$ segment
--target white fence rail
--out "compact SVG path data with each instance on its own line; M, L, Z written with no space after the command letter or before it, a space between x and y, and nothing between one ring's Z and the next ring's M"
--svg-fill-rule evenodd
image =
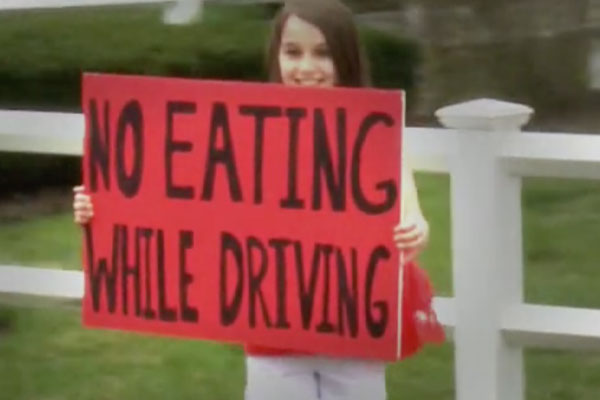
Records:
M451 178L452 264L455 298L435 298L435 307L440 319L455 341L455 375L457 400L522 400L524 396L523 346L600 349L600 310L525 304L523 300L523 264L521 198L521 181L523 176L537 176L600 179L600 135L533 133L520 132L521 126L527 122L532 110L525 106L484 99L440 109L436 114L446 129L406 128L405 141L415 169L422 171L449 173ZM0 151L81 155L84 118L79 114L14 111L0 111ZM6 266L0 266L0 293L76 299L82 298L83 278L80 272Z

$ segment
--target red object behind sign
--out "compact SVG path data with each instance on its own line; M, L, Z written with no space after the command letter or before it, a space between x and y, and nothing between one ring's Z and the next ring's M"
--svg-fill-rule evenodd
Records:
M87 326L255 344L333 355L394 360L400 357L399 260L392 239L392 229L398 222L403 95L400 91L294 88L279 85L87 74L83 84L83 107L87 122L83 165L85 186L92 199L96 216L86 229L84 261L86 276L83 318Z

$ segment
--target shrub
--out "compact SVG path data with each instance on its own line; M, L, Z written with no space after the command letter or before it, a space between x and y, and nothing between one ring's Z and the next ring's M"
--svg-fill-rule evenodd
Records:
M164 25L161 21L160 9L153 7L81 9L53 12L0 14L0 45L3 55L0 59L0 108L50 109L80 111L81 73L87 71L132 74L261 81L266 77L263 67L265 44L270 28L269 21L274 11L272 6L211 6L206 10L202 22L181 26ZM415 85L415 72L418 61L418 53L415 44L369 29L361 30L370 60L374 84L380 87L407 89L410 96ZM71 185L80 176L77 161L70 157L0 154L0 186L14 190L24 190L41 185Z

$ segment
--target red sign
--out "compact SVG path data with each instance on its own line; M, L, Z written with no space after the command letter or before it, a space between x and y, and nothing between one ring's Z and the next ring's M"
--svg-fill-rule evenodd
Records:
M252 344L332 355L393 360L399 358L399 259L391 237L399 216L401 135L403 123L403 92L344 88L323 89L286 87L281 85L89 74L83 80L83 108L87 122L83 166L85 187L92 198L95 215L85 232L85 292L82 317L87 326Z

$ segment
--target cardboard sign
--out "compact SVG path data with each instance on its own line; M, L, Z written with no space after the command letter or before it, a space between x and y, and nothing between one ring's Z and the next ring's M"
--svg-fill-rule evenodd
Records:
M399 262L392 236L400 214L400 168L403 92L344 88L292 88L281 85L89 74L83 80L83 108L87 122L83 166L85 188L92 198L95 215L85 230L84 242L85 288L83 319L86 326L262 345L339 356L396 360L399 354Z

